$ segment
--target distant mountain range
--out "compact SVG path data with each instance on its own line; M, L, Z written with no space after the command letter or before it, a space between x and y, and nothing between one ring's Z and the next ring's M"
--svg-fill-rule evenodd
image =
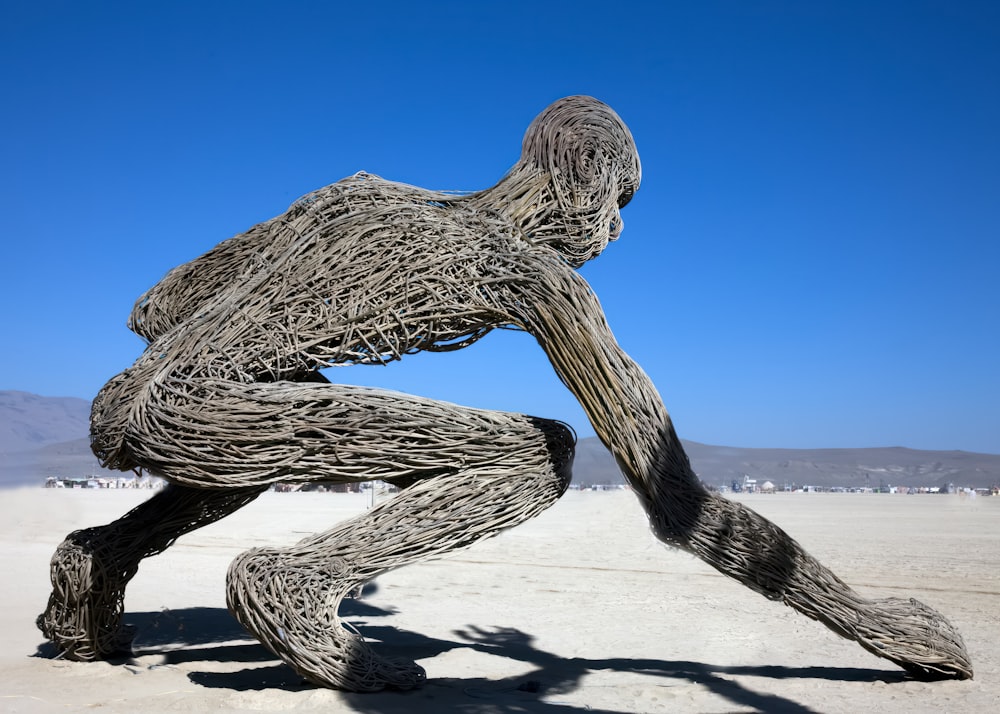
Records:
M99 465L89 449L89 425L90 401L68 397L46 397L19 391L0 391L0 487L41 485L47 476L78 477L99 472Z
M761 483L771 481L777 489L815 487L871 488L890 487L957 487L990 488L1000 483L1000 455L953 451L916 450L901 447L821 449L743 448L708 445L683 439L683 446L695 471L703 482L711 486L729 486L747 476ZM582 485L620 482L621 477L613 458L596 437L582 440L578 445L573 481Z
M988 488L1000 483L1000 455L953 451L928 451L897 447L846 449L763 449L714 446L684 440L683 445L698 476L710 486L730 485L733 480L742 481L744 474L761 482L769 479L777 488L806 486L858 488L944 486ZM116 476L121 474L101 470L90 451L88 438L90 403L84 399L45 397L20 391L0 391L0 487L41 485L49 475L67 478L91 475ZM624 482L612 455L593 437L579 441L574 468L574 482L583 486Z

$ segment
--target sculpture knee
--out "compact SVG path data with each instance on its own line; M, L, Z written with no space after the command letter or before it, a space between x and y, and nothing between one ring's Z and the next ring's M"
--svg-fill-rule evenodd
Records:
M560 490L560 494L568 488L572 478L572 467L575 454L576 434L568 425L560 421L545 419L535 419L535 425L544 437L554 475L557 479Z

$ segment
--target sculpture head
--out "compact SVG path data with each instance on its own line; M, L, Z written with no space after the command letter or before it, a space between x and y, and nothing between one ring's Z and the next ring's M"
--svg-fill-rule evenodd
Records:
M598 255L621 233L622 225L619 209L628 203L640 184L641 166L632 135L620 117L606 104L587 96L571 96L557 101L548 107L531 123L523 139L520 165L548 174L549 180L533 220L529 220L525 230L532 241L547 243L557 250L576 268Z

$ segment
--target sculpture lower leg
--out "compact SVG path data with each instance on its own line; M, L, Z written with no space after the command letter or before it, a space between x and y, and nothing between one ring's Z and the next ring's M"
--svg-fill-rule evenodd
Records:
M387 570L465 547L532 517L555 502L568 486L573 445L567 438L563 454L554 460L545 453L548 466L543 472L525 469L532 462L510 457L460 473L418 481L387 502L327 532L306 539L291 548L258 548L241 555L231 566L228 578L227 600L232 613L255 636L306 679L318 685L358 691L413 687L424 681L424 670L412 662L380 658L359 637L341 626L336 610L346 592ZM548 451L544 442L535 451Z
M691 485L682 492L663 493L654 488L640 494L658 537L695 554L720 571L772 600L779 600L876 655L889 660L921 679L972 678L972 666L960 634L943 615L914 599L869 600L860 596L777 526L745 506Z
M247 504L264 490L258 487L235 490L219 491L168 485L147 501L108 525L87 528L70 533L56 551L51 562L52 591L45 612L37 618L37 626L67 659L86 661L100 659L129 649L132 634L122 623L124 593L127 584L135 574L142 559L160 553L172 544L180 535L218 520Z

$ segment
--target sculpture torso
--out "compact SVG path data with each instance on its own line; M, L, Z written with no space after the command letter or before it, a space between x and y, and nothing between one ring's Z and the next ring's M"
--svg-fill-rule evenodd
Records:
M226 363L227 376L244 382L300 378L304 373L334 364L375 364L389 362L414 351L457 349L507 321L482 285L498 287L513 277L510 265L531 248L501 215L472 208L460 197L444 195L359 174L315 192L297 201L286 213L224 242L199 258L172 271L137 302L130 319L131 328L150 342L150 351L163 353L168 341L174 367L195 372L213 362L213 372Z

